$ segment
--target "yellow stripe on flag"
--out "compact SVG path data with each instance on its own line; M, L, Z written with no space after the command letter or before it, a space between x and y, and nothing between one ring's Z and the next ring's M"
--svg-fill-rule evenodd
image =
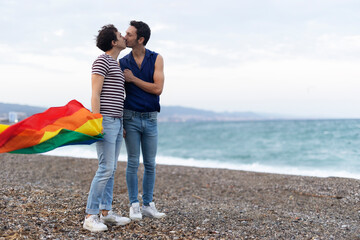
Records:
M81 126L74 131L78 132L91 136L95 136L101 133L102 129L102 118L98 119L93 119L89 120ZM55 131L45 131L43 136L39 143L41 143L54 137L59 134L59 132L64 128L61 128Z
M81 126L74 131L78 132L89 135L94 136L95 136L102 133L102 118L98 118L100 119L93 119L89 120Z
M43 136L41 140L38 142L41 143L51 138L52 138L58 134L62 129L58 129L58 130L52 132L50 131L45 131Z
M10 126L8 125L0 124L0 134L2 132Z

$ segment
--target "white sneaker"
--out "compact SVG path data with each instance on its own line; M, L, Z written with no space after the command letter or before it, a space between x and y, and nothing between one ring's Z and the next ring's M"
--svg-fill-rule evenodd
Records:
M108 230L107 226L101 222L100 223L98 215L92 215L87 218L85 216L84 225L83 223L83 228L88 230L92 232L100 232Z
M121 216L117 214L110 210L106 216L100 215L100 221L105 224L107 225L111 225L122 226L127 224L131 222L131 221L129 218L125 217L121 217Z
M148 205L150 206L143 206L142 209L142 214L145 216L157 218L162 218L166 216L166 214L165 213L161 213L156 209L155 204L156 203L152 202Z
M132 203L130 209L130 218L131 220L138 221L142 219L142 214L141 214L139 202L135 202L137 203Z

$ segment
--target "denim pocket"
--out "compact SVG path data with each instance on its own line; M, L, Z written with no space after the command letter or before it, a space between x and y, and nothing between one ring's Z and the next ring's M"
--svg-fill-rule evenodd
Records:
M128 112L124 112L123 117L124 120L131 120L133 118L132 113Z
M157 114L158 113L155 112L151 113L151 114L149 118L150 121L153 122L157 122Z
M148 119L149 122L153 124L157 124L157 117L152 117Z
M117 120L113 117L103 116L103 122L108 123L113 123Z

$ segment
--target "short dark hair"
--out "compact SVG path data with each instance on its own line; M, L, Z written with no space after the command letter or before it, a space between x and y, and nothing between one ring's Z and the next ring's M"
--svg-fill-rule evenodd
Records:
M97 32L99 32L98 36L96 38L96 46L100 49L105 52L112 49L113 48L112 43L112 41L116 41L118 40L116 34L116 32L118 32L117 28L113 25L111 24L109 24L104 26Z
M148 25L145 23L141 21L136 21L134 20L130 22L130 26L132 26L136 28L137 30L137 39L141 39L139 38L144 37L144 40L143 45L145 46L150 38L151 32L151 31Z

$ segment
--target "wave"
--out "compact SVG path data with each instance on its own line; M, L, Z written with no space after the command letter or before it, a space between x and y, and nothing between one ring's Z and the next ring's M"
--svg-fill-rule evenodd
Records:
M347 171L341 170L327 170L308 168L295 167L285 166L272 166L264 165L259 163L243 164L239 164L224 162L208 160L185 159L170 157L160 156L156 159L158 164L169 165L190 166L195 167L206 168L210 168L225 169L247 171L254 172L269 173L291 175L309 176L320 177L336 177L349 178L360 179L360 174L355 173L351 173Z
M336 177L360 179L360 173L353 173L343 170L334 170L305 167L279 166L271 166L262 164L257 162L253 163L245 164L225 162L221 161L193 159L194 158L182 158L158 155L156 160L158 164L163 165L186 166L204 168L210 168L225 169L246 171L268 173L291 175L322 177ZM68 146L63 148L59 148L47 153L44 153L45 155L74 157L79 158L97 158L95 144L90 146ZM119 157L119 161L126 162L126 151L124 147Z

